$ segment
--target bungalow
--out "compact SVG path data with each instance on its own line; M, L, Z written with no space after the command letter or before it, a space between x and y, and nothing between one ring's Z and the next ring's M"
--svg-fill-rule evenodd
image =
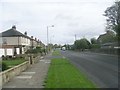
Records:
M27 35L26 31L25 34L23 34L20 32L16 30L16 26L12 26L12 28L8 30L1 33L0 34L0 55L8 56L6 55L11 56L18 54L23 54L30 48L30 44L31 38L27 36Z

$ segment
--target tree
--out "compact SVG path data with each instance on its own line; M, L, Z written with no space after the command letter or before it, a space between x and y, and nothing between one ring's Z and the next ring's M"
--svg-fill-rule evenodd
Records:
M93 38L91 38L91 49L96 49L100 48L100 44L98 43L97 39Z
M120 1L116 1L118 2L114 2L116 3L110 7L108 7L105 11L104 17L105 16L108 18L106 19L107 23L106 30L112 30L116 32L117 36L119 36L120 34Z
M53 48L57 49L55 48L61 48L61 45L59 44L60 45L56 44L52 46L54 47Z
M85 38L81 38L83 39L77 40L74 42L75 49L84 50L85 49L89 49L90 47L90 42Z
M61 48L64 47L67 49L65 50L70 50L70 45L68 44L63 45Z
M91 44L97 44L97 39L93 38L91 38Z

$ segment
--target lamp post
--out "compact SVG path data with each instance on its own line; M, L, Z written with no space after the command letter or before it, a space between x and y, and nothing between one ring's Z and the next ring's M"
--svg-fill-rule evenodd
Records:
M47 52L49 49L49 36L48 33L49 35L48 31L49 27L54 27L54 25L50 25L52 26L47 26Z

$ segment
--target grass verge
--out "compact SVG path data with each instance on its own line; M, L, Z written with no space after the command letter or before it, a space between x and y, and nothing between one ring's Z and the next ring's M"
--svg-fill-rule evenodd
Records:
M60 56L61 55L59 51L58 50L54 50L56 51L53 51L52 55L55 56Z
M60 58L56 58L58 59L52 59L51 64L49 69L47 78L45 82L45 88L94 88L96 87L92 82L88 80L88 78L75 67L66 59Z

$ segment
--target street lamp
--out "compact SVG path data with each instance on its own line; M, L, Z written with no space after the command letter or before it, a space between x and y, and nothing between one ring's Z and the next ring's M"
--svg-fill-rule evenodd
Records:
M49 27L54 27L54 25L50 25L52 26L47 26L47 51L49 48L49 42L48 31Z

